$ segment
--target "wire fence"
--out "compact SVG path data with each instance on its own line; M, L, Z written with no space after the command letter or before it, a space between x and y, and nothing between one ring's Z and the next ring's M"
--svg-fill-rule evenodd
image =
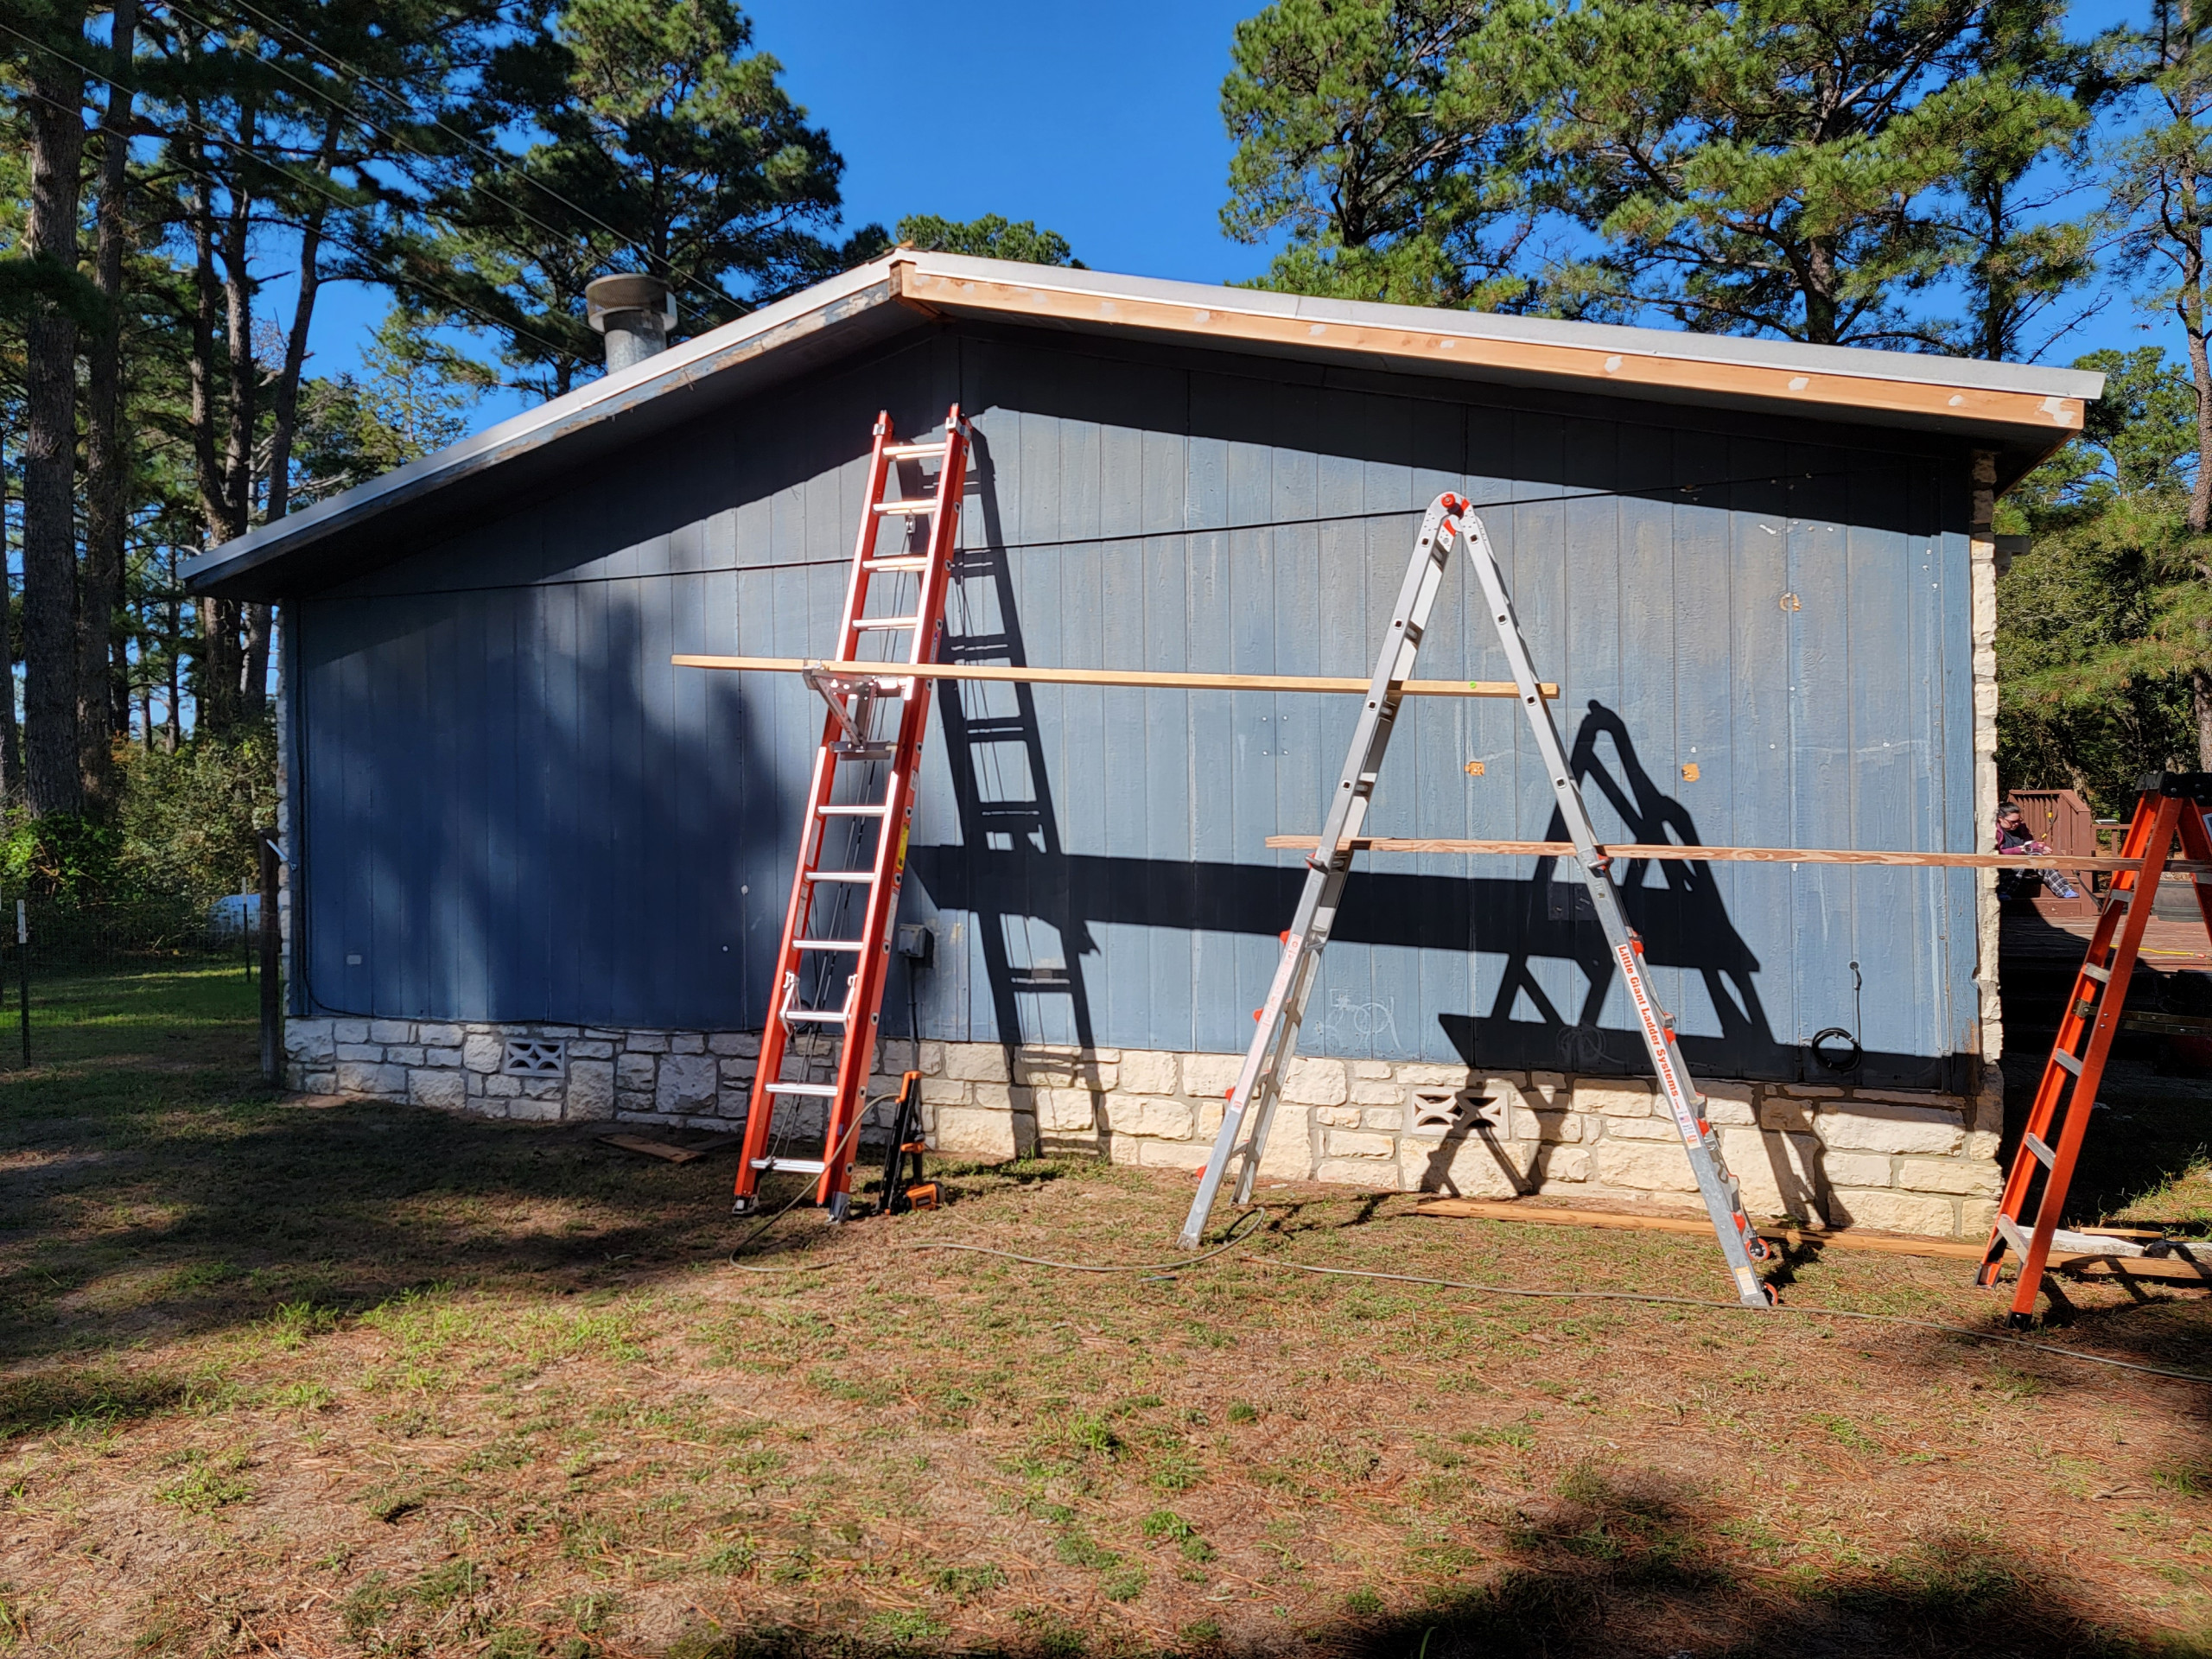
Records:
M170 962L238 962L242 974L251 969L257 946L257 909L229 899L213 906L193 899L158 898L98 905L36 898L22 900L0 894L0 939L12 968L23 957L33 973L143 965L150 967Z

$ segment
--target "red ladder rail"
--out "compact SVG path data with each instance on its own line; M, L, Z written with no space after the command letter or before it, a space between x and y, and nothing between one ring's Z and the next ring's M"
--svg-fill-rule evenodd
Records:
M2038 1293L2110 1050L2120 1026L2129 986L2165 868L2177 836L2185 860L2212 860L2212 837L2203 814L2212 801L2212 774L2148 774L2121 847L2121 856L2143 860L2140 868L2118 874L2102 904L2082 967L2077 973L2007 1179L1976 1282L1986 1288L1996 1284L2007 1249L2018 1259L2018 1274L2009 1319L2017 1328L2032 1325ZM2209 935L2212 939L2212 879L2199 872L2193 887ZM2039 1176L2042 1183L2031 1230L2024 1231L2021 1224Z
M934 662L940 643L971 435L957 404L947 414L943 439L900 444L887 411L875 423L861 513L833 662L878 661L868 643L880 638L894 643L882 675L805 675L828 707L810 781L798 857L748 1112L734 1198L740 1214L755 1207L760 1176L774 1169L817 1174L816 1201L843 1218L876 1040L932 696L929 681L895 676L898 665ZM786 1157L772 1148L779 1108L823 1102L820 1157ZM897 463L932 461L939 467L934 488L925 495L887 495ZM831 868L839 830L855 852L871 831L874 843L864 863ZM888 610L869 609L879 576L889 592ZM857 926L844 921L855 893L861 899ZM895 526L896 548L880 548L886 525ZM925 546L911 548L918 529Z

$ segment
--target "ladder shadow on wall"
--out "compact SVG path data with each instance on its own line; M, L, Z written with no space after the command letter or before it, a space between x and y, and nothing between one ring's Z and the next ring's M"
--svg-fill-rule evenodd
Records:
M1007 855L1009 880L982 882L961 901L976 933L1010 1089L1018 1150L1083 1150L1111 1160L1112 1135L1083 958L1097 950L1084 916L1074 907L1033 685L945 681L938 684L938 709L963 848ZM982 544L961 549L948 596L942 661L1027 666L1028 660L1003 535L988 439L977 429L971 444L972 507L982 517ZM1033 1113L1034 1145L1024 1141L1022 1118ZM1035 1053L1043 1046L1073 1049L1065 1058Z
M1488 1015L1440 1015L1440 1023L1470 1068L1632 1075L1649 1065L1640 1034L1629 1023L1616 1030L1603 1024L1603 1008L1619 976L1580 872L1570 859L1540 857L1507 932L1513 942ZM1760 961L1735 926L1709 862L1670 860L1628 861L1617 873L1624 907L1646 946L1647 960L1698 975L1721 1031L1710 1042L1730 1052L1782 1052L1754 982ZM1574 733L1568 761L1578 786L1601 795L1633 843L1697 845L1701 840L1694 817L1679 798L1663 791L1642 762L1624 716L1593 698ZM1465 1113L1430 1160L1428 1186L1446 1179L1460 1141L1478 1134L1516 1192L1534 1191L1535 1172L1517 1169L1491 1123ZM1812 1160L1813 1185L1792 1165L1783 1135L1762 1135L1777 1189L1791 1214L1827 1214L1826 1181ZM1584 977L1580 1005L1569 1009L1547 991L1535 969L1537 958L1572 962ZM1564 816L1554 807L1540 839L1562 842L1568 837ZM1536 1019L1516 1020L1513 1013L1524 999ZM1683 1009L1662 995L1662 1005L1680 1019ZM1600 748L1610 739L1611 763Z

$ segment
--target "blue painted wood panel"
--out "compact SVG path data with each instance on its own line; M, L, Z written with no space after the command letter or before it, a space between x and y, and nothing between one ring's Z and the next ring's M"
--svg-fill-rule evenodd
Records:
M727 1028L760 1023L821 715L797 679L673 669L671 652L819 653L841 605L871 422L884 406L911 433L960 399L979 434L946 651L963 661L1367 675L1427 501L1443 488L1468 493L1490 531L1601 834L1720 843L1974 849L1965 457L1918 436L999 331L946 330L777 391L354 584L292 603L306 989L316 1009L371 1015ZM884 1029L950 1039L1234 1051L1247 1040L1302 873L1266 836L1314 830L1356 715L1350 698L947 684L938 694L905 912L935 930L933 957L892 981ZM1961 1087L1974 1037L1973 879L1967 873L1668 862L1624 869L1625 895L1695 1063L1716 1076L1802 1077L1813 1033L1840 1025L1868 1050L1862 1083ZM1634 1072L1642 1058L1586 901L1548 860L1375 856L1353 881L1307 1025L1308 1052ZM1370 823L1377 835L1550 837L1554 798L1514 704L1421 699L1406 705ZM1471 571L1453 569L1432 619L1422 675L1499 678L1506 671Z

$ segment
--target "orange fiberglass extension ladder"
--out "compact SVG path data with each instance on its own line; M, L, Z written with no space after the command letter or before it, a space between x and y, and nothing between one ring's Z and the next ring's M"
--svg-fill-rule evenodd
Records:
M2139 868L2119 872L2104 898L2083 964L2075 979L2008 1177L1976 1282L1994 1287L2008 1249L2019 1262L2009 1322L2021 1329L2031 1325L2048 1257L2054 1247L2094 1255L2114 1254L2119 1240L2063 1232L2058 1226L2101 1077L2124 1012L2126 995L2163 876L2178 839L2182 858L2195 863L2193 890L2209 935L2212 938L2212 837L2204 815L2212 804L2212 773L2157 772L2140 779L2139 802L2120 849L2121 857L2142 860ZM2031 1229L2022 1225L2041 1178Z
M842 1221L874 1060L931 696L929 680L897 675L898 665L933 663L939 645L969 454L970 428L956 404L939 437L899 443L888 413L879 415L834 663L874 662L884 641L883 673L807 667L804 680L829 705L807 794L798 859L745 1130L734 1207L741 1215L757 1207L760 1176L773 1170L816 1174L815 1200ZM911 1078L893 1147L913 1128ZM812 1141L819 1122L819 1155L789 1155L787 1147ZM799 1122L779 1132L779 1116Z

